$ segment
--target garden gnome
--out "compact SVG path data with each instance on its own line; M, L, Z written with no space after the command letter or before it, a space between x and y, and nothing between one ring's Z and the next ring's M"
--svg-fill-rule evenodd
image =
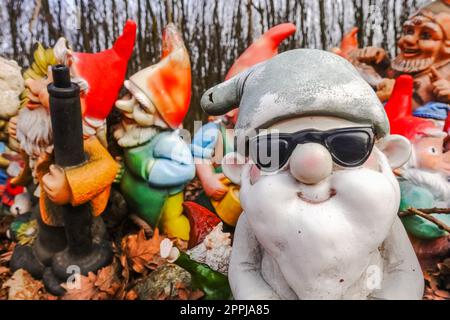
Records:
M173 24L168 24L164 30L162 44L163 51L161 62L143 69L131 76L124 84L131 95L116 102L116 106L122 113L122 119L114 131L114 136L124 151L125 170L120 182L122 192L130 208L152 226L161 228L168 236L189 240L189 221L183 214L183 188L195 175L194 162L189 148L180 135L178 131L188 110L191 93L191 73L189 57L179 32Z
M112 183L119 167L97 137L97 130L85 130L86 126L81 124L81 116L90 123L93 116L102 123L111 109L124 79L127 65L134 46L136 27L134 22L128 21L121 36L117 39L112 48L96 54L87 54L75 53L65 46L65 40L59 40L53 49L44 49L40 44L34 54L35 62L25 73L27 97L26 107L22 108L17 118L17 124L13 131L28 161L28 168L37 187L34 193L39 199L39 228L38 237L33 246L16 246L10 265L12 270L24 268L37 278L43 277L47 288L50 292L60 295L65 291L58 284L70 275L64 267L69 263L79 265L81 274L86 274L112 262L112 251L110 245L101 238L101 219L96 218L106 209ZM80 145L86 157L79 161L71 162L71 156L77 157L76 150L60 152L65 141L61 141L61 135L68 139L72 135L76 137L79 129L77 120L84 132L84 139L75 141L74 145ZM64 211L68 207L90 212L87 216L83 214L83 221L73 221L82 225L84 231L74 234L71 223L67 226ZM79 252L79 260L69 255L74 243L91 243L93 237L95 244L89 247L89 252ZM50 111L51 96L55 99L69 99L60 103ZM59 67L58 85L53 73L56 63L62 63ZM27 182L25 171L15 182ZM57 132L52 124L55 120L59 124ZM88 72L84 68L95 71L97 78ZM50 83L53 89L49 96L47 88ZM90 97L94 93L103 97ZM66 119L67 123L61 124L62 119ZM54 145L55 139L59 140L58 145ZM59 149L59 155L52 152ZM65 95L58 91L68 91ZM72 144L68 140L65 147ZM65 160L60 162L63 153ZM64 66L65 71L60 70Z
M421 299L423 292L423 276L413 249L397 213L400 200L399 186L391 170L407 162L410 152L410 143L403 137L389 134L389 123L382 106L374 92L348 61L330 52L307 49L298 49L285 52L234 77L206 91L201 100L202 108L209 114L218 115L226 113L235 106L239 106L239 116L235 128L237 144L235 153L226 154L222 165L225 175L232 181L241 185L240 198L243 210L236 227L229 270L229 278L234 298L239 299Z
M444 108L445 111L450 100L450 0L437 0L426 5L408 18L403 25L403 32L398 42L400 52L389 65L394 71L394 78L400 74L410 74L414 77L413 111L420 107L435 109ZM360 61L370 63L376 67L381 65L386 66L387 56L383 49L372 47L360 49L358 55ZM378 86L379 96L388 98L393 89L394 79L384 79ZM385 77L389 72L380 75Z
M449 137L435 121L412 116L412 106L413 78L408 75L401 75L397 80L391 97L386 105L385 109L390 121L391 133L403 135L411 141L412 147L412 154L407 164L398 170L401 195L400 210L406 210L411 207L418 209L445 208L450 207L450 151L445 149L445 142ZM406 229L413 240L413 244L422 266L435 265L438 259L445 258L450 252L450 239L447 233L432 222L418 216L409 216L401 219ZM442 214L431 214L434 218L450 226L450 215Z
M228 225L234 227L242 210L239 203L238 194L239 187L233 184L223 175L221 165L221 159L229 152L233 151L233 129L237 119L238 113L238 109L234 109L206 124L199 129L194 136L192 144L192 148L193 156L197 159L196 164L196 172L202 184L204 191L199 196L196 201L215 213ZM295 33L296 29L295 25L291 23L284 23L271 28L250 46L244 52L234 63L227 74L225 80L230 78L254 65L267 60L278 54L278 47L283 40Z

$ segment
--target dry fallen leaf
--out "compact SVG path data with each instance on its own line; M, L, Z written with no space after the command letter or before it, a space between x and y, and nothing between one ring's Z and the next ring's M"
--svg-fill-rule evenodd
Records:
M136 273L142 273L147 269L153 270L165 263L165 260L161 258L159 254L161 241L166 237L159 235L159 231L156 227L152 239L146 239L144 230L142 229L136 234L126 236L122 240L122 256L120 260L125 271L129 265ZM123 277L127 277L126 273Z
M3 284L2 288L8 288L8 300L40 300L43 290L43 282L33 279L31 275L26 271L22 269L18 269L12 276L12 277Z
M137 293L133 290L130 290L125 296L125 300L136 300L138 297Z
M115 267L112 263L112 265L102 268L95 275L92 271L86 276L80 275L79 281L78 285L74 284L75 288L72 288L72 284L63 284L62 286L67 290L66 294L61 298L64 300L103 300L112 298L120 287L115 272Z
M175 289L177 290L178 298L181 300L197 300L203 297L204 293L200 290L193 290L189 288L187 288L185 284L181 282L177 282L179 283L175 284Z

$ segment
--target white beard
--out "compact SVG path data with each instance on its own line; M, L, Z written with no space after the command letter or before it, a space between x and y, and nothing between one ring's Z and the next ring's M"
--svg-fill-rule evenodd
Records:
M414 168L410 168L402 171L402 178L416 185L429 189L434 196L436 200L442 202L444 207L448 207L450 204L450 183L445 175L441 173L437 172L431 172Z
M135 123L131 124L125 124L124 122L120 122L114 129L114 137L117 141L118 145L124 148L129 148L137 146L144 144L149 141L157 134L161 131L158 127L154 126L146 127L142 127Z
M371 291L366 284L367 268L373 265L382 270L383 265L379 248L388 235L396 218L400 196L399 186L387 162L383 160L381 165L382 173L365 168L337 170L323 183L328 184L327 188L319 186L320 190L332 188L336 191L336 195L325 202L314 204L308 203L298 198L297 193L304 185L300 184L287 171L273 175L263 176L252 186L249 181L249 166L243 171L240 195L241 203L253 231L264 252L262 276L281 297L293 299L293 294L300 299L335 299L367 297ZM291 289L281 288L279 281L283 281ZM266 275L263 268L270 265L271 271ZM277 277L276 270L280 271Z
M406 73L413 73L422 71L428 68L434 63L434 59L433 58L421 59L405 59L401 56L399 54L392 62L392 68L397 71L399 72Z
M42 107L33 110L23 107L19 113L17 123L17 139L19 142L22 149L31 157L35 157L44 152L46 148L52 145L52 131L50 115L46 109Z

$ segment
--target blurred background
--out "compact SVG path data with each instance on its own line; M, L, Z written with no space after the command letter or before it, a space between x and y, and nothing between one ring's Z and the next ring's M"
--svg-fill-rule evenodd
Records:
M327 50L339 45L342 35L355 26L360 27L358 37L360 46L374 45L383 47L392 55L396 54L396 39L400 36L402 24L406 18L429 0L1 0L0 5L0 55L14 59L24 68L29 65L35 43L39 41L46 47L52 46L60 36L65 36L76 51L96 52L111 46L114 40L121 32L126 19L134 19L138 25L137 43L128 70L128 75L158 61L160 57L162 28L169 22L174 22L182 32L185 43L191 57L193 87L190 111L185 120L185 126L190 130L194 119L207 120L199 106L199 98L206 89L222 81L228 69L245 48L269 28L282 22L291 22L297 25L297 33L284 42L279 51L302 47L323 49Z

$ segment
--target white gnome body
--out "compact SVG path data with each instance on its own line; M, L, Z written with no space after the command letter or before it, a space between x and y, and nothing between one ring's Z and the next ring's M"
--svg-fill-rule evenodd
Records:
M222 162L223 171L230 180L241 185L240 196L243 212L236 227L228 275L234 298L239 299L422 299L424 282L421 269L405 230L397 215L400 199L399 186L391 170L401 166L408 160L411 149L410 142L401 136L389 135L388 123L384 110L375 94L347 61L324 51L302 49L288 51L256 67L210 89L203 95L201 103L205 111L214 115L221 114L238 105L240 110L236 126L237 138L237 153L228 153ZM366 161L358 167L344 167L336 164L326 146L316 142L307 142L296 145L285 165L273 172L266 172L243 156L239 144L243 135L263 134L254 129L266 129L289 133L312 129L323 131L369 125L374 133L376 144Z

